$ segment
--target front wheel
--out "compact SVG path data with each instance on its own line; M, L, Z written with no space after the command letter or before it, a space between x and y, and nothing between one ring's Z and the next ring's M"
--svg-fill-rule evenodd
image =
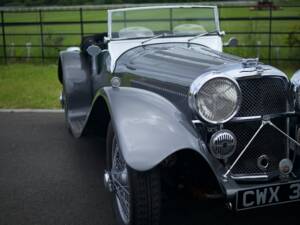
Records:
M113 194L113 207L117 220L120 225L159 225L161 205L161 190L159 169L155 168L146 172L139 172L129 167L126 163L124 159L117 139L115 133L111 124L109 124L106 144L107 154L105 178L105 183L108 188Z
M62 88L62 89L60 97L60 102L62 107L64 111L65 123L67 128L69 132L69 133L73 135L69 120L69 103L70 99L68 98L64 82Z

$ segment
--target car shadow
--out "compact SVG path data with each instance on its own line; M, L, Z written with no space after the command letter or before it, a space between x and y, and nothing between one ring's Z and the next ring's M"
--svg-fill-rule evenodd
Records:
M223 200L200 200L192 198L186 194L176 194L166 200L163 201L161 225L220 225L242 225L265 225L268 223L279 225L299 225L299 214L300 204L298 203L254 209L240 212L234 212L227 209L224 204ZM76 145L78 150L80 166L90 173L94 173L94 177L98 172L101 177L104 170L105 159L106 155L105 150L105 140L93 137L84 137L77 141ZM100 184L99 191L106 193L102 184ZM108 211L112 213L110 210L111 205L107 203L105 207L110 208ZM105 202L111 200L105 195ZM89 151L85 149L89 147ZM100 198L103 198L103 193Z
M164 204L163 208L162 225L166 225L170 224L175 225L209 225L211 224L216 225L220 224L224 225L228 224L229 225L264 225L270 223L278 225L295 225L299 224L299 214L300 204L296 203L291 205L274 206L266 208L255 209L246 211L238 212L231 211L226 208L224 202L220 200L196 200L185 198L180 196L175 199L169 200Z

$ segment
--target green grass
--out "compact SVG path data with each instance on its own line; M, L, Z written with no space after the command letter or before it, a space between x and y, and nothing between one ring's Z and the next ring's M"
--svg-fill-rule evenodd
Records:
M300 69L300 63L296 64L289 64L281 65L283 64L279 65L273 65L277 68L281 70L290 78L291 78L294 73L298 70Z
M57 76L57 65L12 64L10 65L0 65L0 108L60 108L58 99L60 92L61 87L58 81Z

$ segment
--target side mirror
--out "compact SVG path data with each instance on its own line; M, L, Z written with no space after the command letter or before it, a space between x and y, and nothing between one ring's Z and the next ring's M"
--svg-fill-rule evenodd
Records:
M101 52L102 51L100 47L96 45L92 45L88 47L86 51L87 51L87 53L91 56L92 60L92 75L96 75L98 72L98 68L97 57Z
M237 38L233 37L232 37L227 41L229 42L224 43L223 47L224 46L227 47L236 47L238 45L238 41Z
M219 35L221 36L225 36L226 34L226 32L224 31L219 31Z

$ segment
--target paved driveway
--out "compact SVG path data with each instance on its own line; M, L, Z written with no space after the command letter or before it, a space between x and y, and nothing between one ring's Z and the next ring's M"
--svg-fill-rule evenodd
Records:
M104 189L102 181L104 152L105 141L95 137L89 138L73 139L65 128L63 113L0 113L0 225L106 225L115 224L110 204L110 196ZM163 215L163 225L216 225L220 224L241 225L272 225L300 225L300 205L276 207L272 209L262 209L239 214L231 213L223 209L223 205L218 202L202 202L178 199L166 202Z

